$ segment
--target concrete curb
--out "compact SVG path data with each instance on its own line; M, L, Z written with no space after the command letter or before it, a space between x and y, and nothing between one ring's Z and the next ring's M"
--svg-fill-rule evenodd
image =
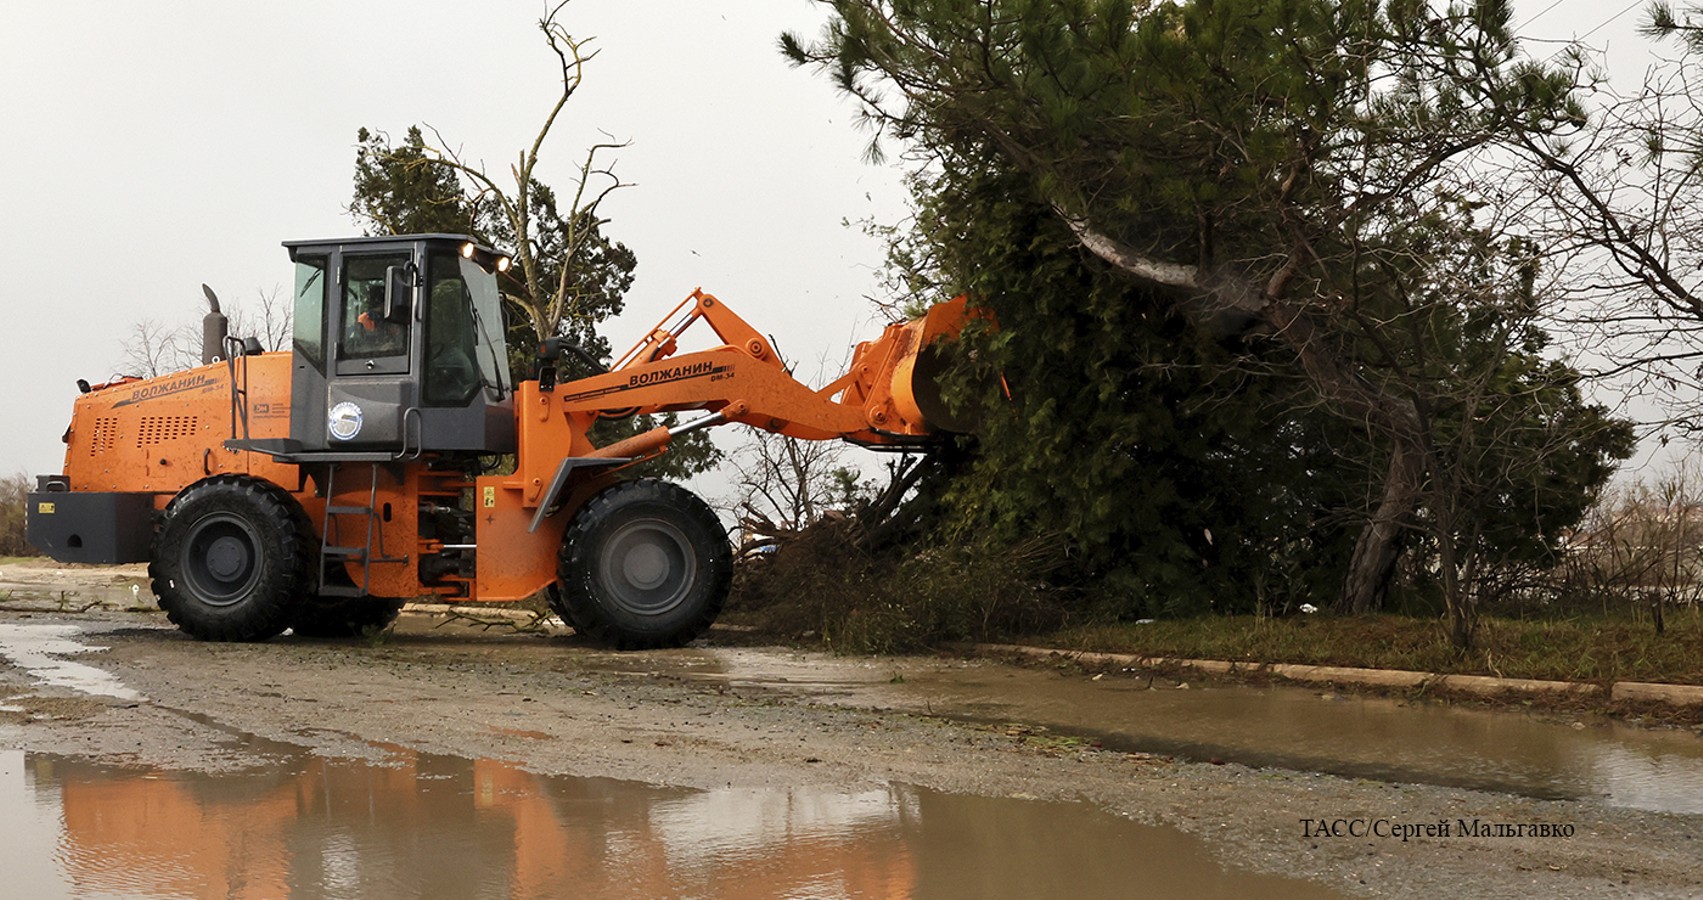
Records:
M1455 674L1436 676L1435 684L1446 689L1483 695L1492 695L1508 691L1531 694L1568 694L1580 696L1602 695L1605 690L1600 684Z
M1666 703L1678 706L1690 706L1703 705L1703 686L1636 682L1618 682L1613 685L1611 697L1615 700L1650 701Z
M1401 688L1436 688L1482 696L1513 694L1567 695L1583 697L1607 695L1612 700L1659 702L1679 706L1703 706L1703 686L1629 682L1616 682L1608 691L1600 684L1561 681L1362 668L1138 656L1133 654L1075 651L1007 644L959 644L952 647L982 655L1015 655L1038 659L1060 658L1083 664L1139 668L1183 668L1211 674L1265 673L1296 682L1346 684Z
M1412 671L1288 664L1273 664L1260 667L1266 672L1291 680L1315 683L1348 683L1387 687L1413 688L1423 686L1435 676L1428 673Z

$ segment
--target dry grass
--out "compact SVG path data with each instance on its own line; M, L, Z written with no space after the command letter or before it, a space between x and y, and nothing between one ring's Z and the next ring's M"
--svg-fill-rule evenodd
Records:
M1668 613L1665 633L1659 636L1647 618L1594 616L1546 620L1482 619L1475 649L1463 656L1450 646L1441 621L1388 615L1360 617L1295 616L1278 619L1259 617L1207 617L1150 623L1082 627L1033 638L1031 642L1052 647L1170 657L1385 668L1433 672L1605 683L1618 680L1703 684L1703 611L1690 609Z

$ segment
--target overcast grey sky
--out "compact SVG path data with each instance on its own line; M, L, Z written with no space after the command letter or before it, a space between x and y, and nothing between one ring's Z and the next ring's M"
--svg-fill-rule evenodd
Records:
M209 283L230 305L285 284L290 275L280 241L357 233L347 213L356 130L363 125L400 134L412 123L432 123L465 154L501 170L531 138L557 92L555 62L533 26L546 7L536 0L239 3L210 1L53 3L6 0L0 23L0 169L7 181L0 220L1 382L8 386L0 438L0 472L57 473L77 377L102 380L121 358L120 343L137 320L196 321L201 313L200 283ZM601 52L543 154L542 179L564 187L600 130L633 144L619 153L618 172L635 185L610 200L608 234L635 249L640 265L626 314L608 330L620 350L699 284L769 333L807 376L823 357L832 365L881 325L864 296L874 292L883 248L843 220L900 219L905 209L899 169L862 162L867 136L854 126L855 111L818 75L788 67L774 47L783 29L815 33L823 16L809 0L572 0L562 18L575 35L595 35ZM1615 78L1633 84L1644 67L1649 45L1634 33L1644 3L1516 0L1529 37L1558 40L1579 36L1608 51Z

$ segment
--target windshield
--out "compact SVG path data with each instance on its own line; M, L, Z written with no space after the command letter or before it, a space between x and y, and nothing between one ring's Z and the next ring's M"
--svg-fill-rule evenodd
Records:
M512 382L504 333L501 303L496 277L471 261L458 258L463 278L471 296L475 327L480 350L477 361L483 380L499 390L499 399L512 391Z
M426 361L422 395L426 406L463 407L483 388L496 390L498 400L507 393L510 387L493 276L456 254L434 251L429 260L426 300Z

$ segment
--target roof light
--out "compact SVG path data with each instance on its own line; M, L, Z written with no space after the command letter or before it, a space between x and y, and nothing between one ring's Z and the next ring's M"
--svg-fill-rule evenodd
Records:
M473 260L477 249L473 242L465 242L460 249L460 254L464 259Z
M512 261L509 256L503 255L496 258L495 268L498 273L507 273L511 267Z

